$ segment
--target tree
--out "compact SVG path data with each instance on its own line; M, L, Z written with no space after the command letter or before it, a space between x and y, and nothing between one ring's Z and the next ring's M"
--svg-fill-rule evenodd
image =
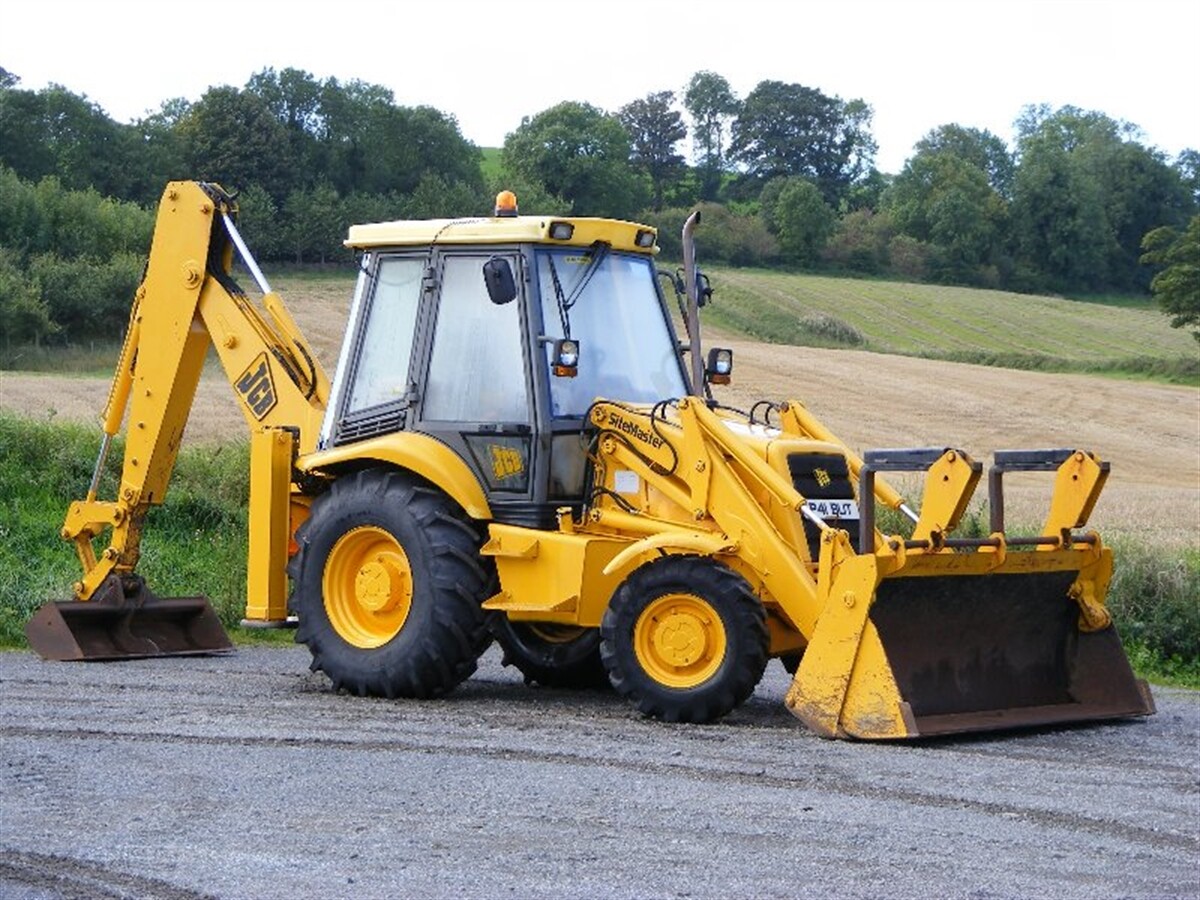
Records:
M683 104L693 121L693 138L696 160L702 173L701 184L701 199L712 200L716 198L722 172L728 167L725 155L725 134L729 124L739 109L739 103L726 78L705 69L694 74L685 89Z
M1151 280L1151 292L1164 311L1172 317L1171 326L1176 327L1191 327L1193 335L1200 342L1200 215L1194 215L1183 233L1171 227L1161 227L1148 233L1141 242L1145 252L1142 262L1162 268Z
M286 197L296 182L288 137L284 127L272 114L266 103L256 94L229 86L222 86L209 89L186 113L175 128L181 139L184 158L194 178L221 182L229 189L240 189L257 183L270 193L277 203Z
M321 84L309 72L289 67L277 73L272 67L253 74L247 83L246 90L260 98L270 112L282 125L288 137L291 157L295 160L300 181L306 185L316 179L318 170L317 139L323 127L323 117L320 103L322 90Z
M324 176L343 196L357 192L384 194L413 192L426 176L432 175L483 193L479 150L462 136L454 118L428 106L412 108L395 106L391 90L356 80L343 83L331 78L321 86L316 111L304 113L297 121L314 133L307 165L309 184Z
M677 144L686 137L687 131L679 112L671 108L676 96L670 91L659 91L628 104L619 110L618 117L630 136L632 146L631 161L649 177L652 186L654 210L662 210L665 186L678 179L685 169L684 157L676 151Z
M15 342L31 342L39 346L43 338L56 332L57 328L50 315L49 308L41 297L38 286L29 279L17 261L17 253L0 246L0 332L7 348Z
M895 229L890 217L886 212L878 213L868 207L847 213L841 217L822 254L822 258L836 267L871 275L883 274L889 262L888 247L895 234Z
M548 191L569 201L575 214L629 218L644 206L649 192L644 180L628 166L631 149L628 133L617 119L586 103L566 101L523 120L520 126L506 137L502 153L503 164L513 172L542 184Z
M732 155L746 166L750 177L763 182L775 177L798 176L807 178L819 187L826 201L838 205L854 181L869 170L875 151L875 144L869 132L872 109L860 100L846 102L806 86L775 81L762 81L747 96L733 125Z
M327 259L345 255L341 243L346 230L340 218L340 200L334 188L323 180L311 188L295 190L289 194L283 207L287 221L284 238L294 255L294 261L298 263L307 261L324 263Z
M178 97L163 101L157 110L136 121L133 125L140 148L140 155L143 162L140 186L135 185L134 194L129 198L150 206L157 201L167 181L188 179L194 177L185 158L184 142L178 127L193 106L186 98Z
M990 186L1003 198L1010 198L1015 170L1015 160L1004 141L990 131L967 127L952 123L931 129L914 147L916 154L932 153L953 155L985 173Z
M1002 197L989 181L987 155L964 151L966 144L960 141L925 140L919 143L917 153L910 158L885 195L884 203L894 224L903 233L941 248L946 269L939 275L947 280L971 283L993 280L985 277L985 267L995 262L1001 251L1006 234L1007 206Z
M20 81L20 77L0 66L0 89L15 87Z
M1194 207L1188 188L1181 178L1179 171L1170 166L1161 152L1131 141L1098 147L1095 158L1085 160L1100 182L1109 231L1115 241L1110 247L1107 265L1109 285L1119 289L1145 291L1149 285L1144 267L1140 265L1140 245L1144 234L1160 226L1183 226Z
M318 136L321 159L320 167L337 190L344 195L363 189L369 158L367 124L373 115L383 115L380 111L393 105L393 95L389 89L355 79L345 83L339 83L336 78L330 78L323 84L320 102L323 116L322 128Z
M770 229L778 238L781 253L787 261L803 266L812 266L819 260L820 254L833 232L837 221L836 212L825 201L819 189L805 178L791 177L772 182L763 192L762 201L764 217Z
M1200 151L1188 148L1182 151L1176 159L1174 166L1184 186L1190 193L1194 210L1200 211Z
M35 93L10 87L0 89L0 162L11 167L22 179L37 180L47 175L55 175L69 188L82 190L91 187L111 196L128 197L143 164L139 157L135 129L112 121L99 106L59 85L53 84Z
M1054 111L1041 106L1026 108L1017 122L1020 159L1014 183L1013 208L1014 232L1019 253L1027 263L1047 276L1050 284L1061 290L1116 288L1122 290L1147 288L1144 271L1138 269L1141 236L1158 226L1183 226L1194 205L1179 169L1170 167L1161 153L1139 145L1137 127L1102 114L1067 106Z
M1057 290L1098 290L1107 283L1108 226L1098 184L1072 157L1066 148L1049 136L1035 136L1022 141L1021 159L1015 176L1012 212L1014 242L1020 259L1036 273L1043 284Z

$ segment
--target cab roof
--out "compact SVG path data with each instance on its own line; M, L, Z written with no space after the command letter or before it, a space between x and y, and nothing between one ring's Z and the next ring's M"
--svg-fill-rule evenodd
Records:
M658 254L655 228L637 223L611 219L538 216L511 216L399 221L352 225L345 246L359 249L440 245L537 243L551 246L588 247L598 241L608 243L612 249L650 255ZM561 225L570 225L570 238L551 237L551 225L556 226L555 231L566 231ZM637 246L638 233L650 233L649 246Z

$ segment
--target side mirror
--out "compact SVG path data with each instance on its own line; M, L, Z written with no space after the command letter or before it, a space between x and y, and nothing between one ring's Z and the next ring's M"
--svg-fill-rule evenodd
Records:
M483 264L483 276L490 300L494 305L504 305L515 299L517 295L517 291L514 274L508 260L500 257L493 257Z
M697 268L695 273L696 281L696 286L697 306L702 307L712 300L713 291L708 276L704 274Z

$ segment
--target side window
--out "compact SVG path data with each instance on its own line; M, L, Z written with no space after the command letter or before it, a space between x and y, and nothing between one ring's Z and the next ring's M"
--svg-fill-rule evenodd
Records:
M392 258L380 262L369 302L358 361L354 368L353 381L345 411L351 413L402 399L407 392L409 367L423 272L425 262L423 258Z
M444 259L436 324L422 416L428 421L528 423L530 419L520 327L519 301L497 306L489 300L481 269L489 257L448 256Z

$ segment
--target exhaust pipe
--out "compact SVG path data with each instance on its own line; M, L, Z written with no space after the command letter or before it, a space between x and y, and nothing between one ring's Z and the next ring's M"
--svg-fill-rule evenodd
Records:
M695 253L693 233L701 218L701 212L697 209L689 216L684 225L682 233L685 289L688 301L686 323L689 339L689 351L691 359L692 385L692 395L704 399L704 366L701 350L699 315L699 287L697 283Z

